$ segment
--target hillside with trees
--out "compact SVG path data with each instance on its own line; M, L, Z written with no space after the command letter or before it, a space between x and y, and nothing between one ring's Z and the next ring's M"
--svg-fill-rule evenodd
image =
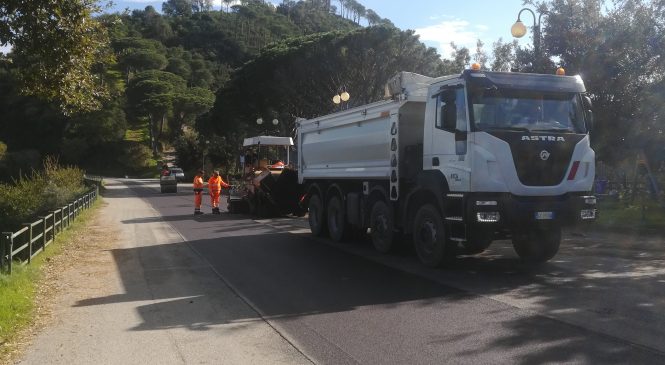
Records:
M528 1L524 3L548 12L543 27L542 57L536 59L531 47L520 47L516 42L499 39L490 46L479 41L474 50L452 45L454 52L445 60L421 42L413 31L397 29L391 22L355 0L319 0L283 1L278 6L259 0L223 1L221 10L214 10L210 0L167 0L161 7L107 14L99 6L77 0L65 0L55 5L45 1L4 1L0 3L0 42L13 44L13 52L0 56L0 140L3 153L0 165L6 179L40 165L44 156L59 156L62 163L75 164L93 172L115 175L152 175L163 151L176 148L179 165L192 170L199 163L205 141L210 141L209 157L212 163L228 165L236 159L239 141L246 135L260 132L254 120L277 118L281 123L270 133L292 134L296 119L329 113L334 107L329 98L343 88L352 95L351 106L381 99L384 82L397 71L410 71L435 76L460 72L471 62L479 62L484 69L502 71L549 72L560 64L571 74L582 74L595 105L597 126L592 140L600 159L617 165L637 148L646 150L655 157L662 156L663 125L662 118L663 76L663 10L657 1L624 0L607 9L596 0L568 0ZM55 23L39 30L46 16L62 11L71 16L60 20L73 28ZM73 37L61 37L65 31Z

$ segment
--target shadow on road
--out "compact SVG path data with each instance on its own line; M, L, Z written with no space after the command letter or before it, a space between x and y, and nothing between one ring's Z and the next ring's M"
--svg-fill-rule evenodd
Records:
M282 233L245 217L225 216L205 219L206 226L192 225L188 217L163 208L171 205L149 198L149 202L164 215L159 219L173 223L178 230L196 229L196 235L208 237L188 242L112 250L126 293L80 301L78 307L124 302L137 302L137 311L142 320L136 331L182 328L206 331L211 325L249 322L267 318L283 326L296 341L310 351L317 351L317 342L324 338L363 363L440 363L444 359L464 363L515 363L526 364L550 362L613 363L660 363L664 361L661 339L665 331L665 264L662 259L640 260L641 252L628 249L622 256L616 252L632 246L626 237L610 237L598 251L612 251L606 255L590 252L584 240L578 237L564 242L561 253L550 263L537 267L521 265L506 241L496 243L486 254L461 258L448 268L436 270L420 266L409 249L403 249L398 255L386 256L375 253L367 242L359 241L343 244L326 244L308 235ZM220 283L220 276L231 289L262 314L232 306L225 284ZM154 218L136 218L122 223L135 224L155 222Z

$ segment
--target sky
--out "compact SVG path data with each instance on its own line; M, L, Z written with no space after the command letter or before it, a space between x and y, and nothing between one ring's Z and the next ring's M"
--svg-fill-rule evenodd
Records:
M491 49L492 44L500 38L505 42L509 42L513 39L510 33L510 28L517 18L518 13L522 7L522 0L475 0L472 7L464 1L442 0L438 1L426 0L410 0L405 7L405 2L393 0L357 0L368 9L372 9L381 16L390 19L399 29L414 29L426 45L437 48L438 52L444 57L450 56L451 50L449 44L453 42L458 45L467 47L474 52L478 38L485 44L484 48L488 53ZM133 9L142 9L149 5L161 12L161 5L163 1L145 0L115 0L111 11L121 11L126 8ZM533 19L529 13L525 12L522 19L527 26L533 26ZM521 45L530 45L532 41L530 34L520 40ZM0 46L0 52L8 52L9 46ZM275 4L279 4L282 0L268 0ZM221 0L215 0L216 8L221 4ZM338 0L332 0L333 5L339 6Z
M450 55L450 42L469 48L473 54L478 38L485 44L484 48L489 54L493 43L501 37L504 42L509 42L513 39L510 33L510 28L517 18L518 13L522 7L522 0L476 0L471 4L465 1L441 0L437 1L427 0L411 0L407 2L392 0L357 0L367 8L375 11L382 17L390 19L399 29L413 29L420 35L420 39L428 46L435 47L442 56L446 57ZM114 10L133 9L142 9L148 5L154 6L160 12L162 1L146 0L115 0ZM533 26L533 18L526 11L521 18L528 27ZM532 41L530 33L519 41L521 45L530 45ZM279 4L282 0L268 0L275 4ZM333 5L340 7L337 0L332 0ZM216 5L220 4L222 0L215 0Z

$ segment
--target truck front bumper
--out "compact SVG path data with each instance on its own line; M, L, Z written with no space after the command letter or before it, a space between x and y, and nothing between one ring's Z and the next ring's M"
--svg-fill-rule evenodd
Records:
M542 225L558 225L563 226L594 221L597 215L596 202L595 196L579 194L568 194L550 197L528 197L509 194L475 193L466 195L466 212L465 221L475 226L492 225L513 229L535 224Z

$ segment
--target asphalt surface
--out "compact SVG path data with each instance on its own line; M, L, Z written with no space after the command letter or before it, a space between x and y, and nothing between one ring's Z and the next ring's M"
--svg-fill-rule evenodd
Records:
M127 185L135 195L151 205L160 214L149 217L137 217L121 221L138 229L156 222L167 222L186 242L169 243L171 250L191 250L212 267L219 280L252 309L225 319L225 323L241 323L261 318L310 361L315 363L416 364L451 363L488 364L581 363L606 364L617 363L646 364L665 363L665 238L575 230L566 234L559 254L549 263L536 267L521 265L508 241L497 241L482 255L462 258L446 269L432 269L422 266L408 247L391 256L375 253L367 239L339 244L310 236L305 219L297 218L255 220L248 216L227 214L211 215L209 206L203 207L208 215L193 216L193 197L188 184L181 184L178 194L160 194L158 182L149 180L123 180L115 183ZM197 316L171 317L169 326L194 329ZM140 247L142 257L163 253L164 247ZM153 330L149 311L138 311L143 321L141 328ZM160 292L160 299L189 297L187 292ZM140 293L131 293L131 286L127 297L135 299Z
M665 299L665 262L663 258L665 239L625 234L570 232L566 235L559 255L549 263L535 268L520 264L508 241L495 242L489 251L478 257L464 257L447 269L429 269L419 264L412 251L407 248L394 255L375 254L368 240L338 244L309 235L305 220L294 218L254 220L247 215L192 216L192 196L185 184L178 194L158 194L156 185L133 181L130 186L135 193L149 203L187 240L187 244L213 266L222 279L255 310L313 362L330 364L359 363L377 364L488 363L665 363L665 357ZM142 224L141 220L127 223Z

